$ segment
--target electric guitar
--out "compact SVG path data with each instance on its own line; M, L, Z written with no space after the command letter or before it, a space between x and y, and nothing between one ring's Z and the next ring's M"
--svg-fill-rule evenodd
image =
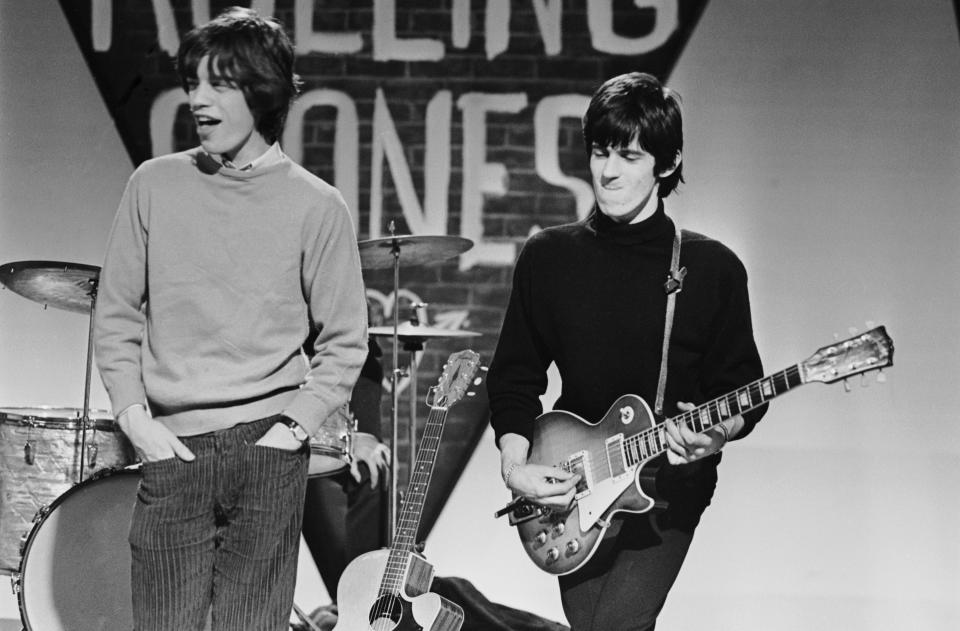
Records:
M443 427L449 408L464 396L473 396L474 392L466 392L471 385L479 385L482 380L476 376L480 361L479 354L466 349L450 356L437 385L431 388L426 401L431 408L426 422L407 490L397 520L391 548L366 553L353 560L344 571L337 588L338 619L333 631L421 631L459 631L464 619L462 607L429 591L433 578L433 568L415 549L415 540L439 445Z
M556 467L581 475L571 507L559 511L540 507L522 498L516 498L495 516L508 514L511 525L515 525L526 553L537 566L551 574L562 575L574 572L586 563L596 550L613 515L618 512L644 513L655 507L655 466L643 471L644 465L667 451L666 429L655 422L649 406L637 395L623 395L613 404L599 423L593 424L569 412L555 411L545 413L537 418L528 462ZM811 382L831 383L892 365L894 344L881 325L862 334L821 348L807 359L784 370L756 381L671 419L700 434L725 420L753 409L798 386Z

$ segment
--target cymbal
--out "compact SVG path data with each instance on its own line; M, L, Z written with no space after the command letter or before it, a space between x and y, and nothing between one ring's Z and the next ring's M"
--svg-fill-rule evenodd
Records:
M0 270L0 283L22 296L44 305L79 313L90 313L94 292L100 273L100 267L75 263L51 261L18 261L4 264Z
M397 328L397 334L399 339L417 339L434 338L457 337L473 337L481 335L481 333L459 329L449 329L418 325L414 325L407 321L399 324ZM392 337L394 328L390 326L369 327L368 333L375 336Z
M399 253L399 265L417 265L438 262L450 258L468 250L473 246L473 242L467 238L445 235L397 235L389 237L358 241L362 269L379 269L393 267L395 250Z

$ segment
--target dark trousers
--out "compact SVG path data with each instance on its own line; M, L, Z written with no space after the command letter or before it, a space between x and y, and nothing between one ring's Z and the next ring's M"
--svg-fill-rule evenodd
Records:
M363 553L379 549L387 545L386 528L387 499L384 490L370 488L369 472L365 464L360 464L360 470L363 476L360 482L355 481L348 470L332 476L312 478L308 481L303 526L303 537L331 599L336 603L339 580L348 563Z
M573 631L653 631L656 619L679 572L693 537L693 527L681 529L669 526L660 514L645 513L615 520L594 555L579 571L559 577L563 609Z
M136 631L189 631L203 629L209 612L213 631L280 631L288 628L294 593L308 456L306 449L296 453L253 445L276 420L272 417L220 431L181 439L197 458L189 463L176 458L144 464L131 526L133 612Z

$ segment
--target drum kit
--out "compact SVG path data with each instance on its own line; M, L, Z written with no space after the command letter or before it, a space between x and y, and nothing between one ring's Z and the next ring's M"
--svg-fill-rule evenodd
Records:
M10 574L26 630L132 628L129 576L130 557L126 541L140 473L133 448L108 411L90 409L93 327L100 267L56 261L21 261L4 264L0 270L0 283L17 294L48 307L86 314L89 318L83 402L82 408L44 407L0 407L0 573ZM388 533L395 532L399 425L399 348L409 351L410 416L409 423L410 463L414 462L416 434L416 352L430 339L478 336L475 332L420 325L416 320L401 323L395 306L392 326L370 327L370 335L393 339L391 383L391 483ZM358 242L362 270L393 268L393 296L399 295L399 267L438 263L464 252L474 244L468 239L448 236L394 235L391 223L391 236ZM319 477L340 473L352 463L355 422L345 406L326 420L311 440L310 476ZM81 585L93 585L99 596L91 599Z

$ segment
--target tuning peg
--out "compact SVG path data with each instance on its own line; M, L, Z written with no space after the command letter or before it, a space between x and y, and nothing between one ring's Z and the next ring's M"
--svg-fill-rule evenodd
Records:
M877 382L880 383L886 383L887 379L885 373L881 370L880 370L877 375Z
M871 329L875 328L876 324L875 321L871 320L866 320L865 324L868 330Z
M843 385L844 391L848 393L851 392L851 387L847 378L843 380Z
M854 335L858 334L859 330L855 327L850 327L849 326L848 331L850 335Z

